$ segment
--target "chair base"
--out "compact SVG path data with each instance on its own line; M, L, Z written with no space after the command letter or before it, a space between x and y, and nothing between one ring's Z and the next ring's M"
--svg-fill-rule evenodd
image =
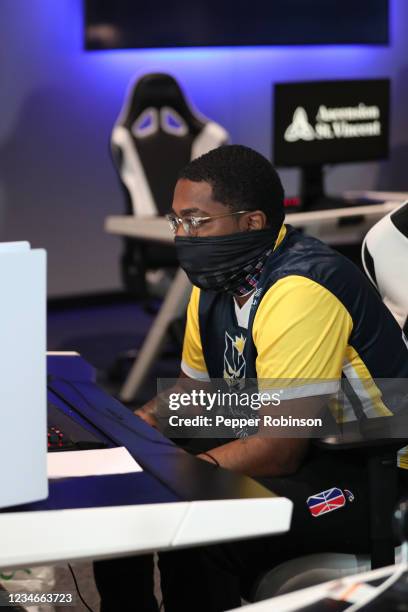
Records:
M359 555L336 553L325 553L323 554L314 554L292 559L277 566L262 576L255 588L252 600L256 602L335 579L365 571L369 571L371 567L369 555Z

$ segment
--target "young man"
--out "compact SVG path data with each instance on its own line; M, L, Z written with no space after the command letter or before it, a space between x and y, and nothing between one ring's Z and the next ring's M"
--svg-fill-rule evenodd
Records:
M307 237L284 225L283 190L277 173L266 159L251 149L241 146L229 146L216 149L188 164L180 174L175 190L170 223L175 233L175 242L180 262L194 286L188 310L180 375L201 381L224 378L232 388L245 379L292 381L282 404L286 415L311 402L316 407L336 390L342 376L348 379L352 399L343 406L343 421L393 414L376 386L375 378L408 378L408 351L400 329L369 282L353 264L317 240ZM254 435L207 445L208 454L199 454L200 458L257 478L270 489L293 500L294 514L290 533L283 536L162 554L160 560L163 593L166 612L200 611L215 612L239 606L241 595L247 595L259 573L287 559L318 551L360 552L368 549L367 490L361 460L351 453L325 457L305 438L282 438ZM349 500L334 511L323 511L317 516L308 499L332 488L347 492ZM153 400L135 413L152 425L157 425L157 403ZM147 595L139 610L156 610L155 602ZM152 570L149 558L133 559L137 567ZM102 570L97 576L100 587L103 576Z

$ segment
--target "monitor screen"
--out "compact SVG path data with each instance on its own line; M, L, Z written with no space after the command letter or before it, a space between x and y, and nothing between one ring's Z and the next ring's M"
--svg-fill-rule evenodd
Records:
M388 79L365 79L274 84L274 163L278 166L316 166L326 164L376 160L388 158L389 122L389 103L390 83Z
M156 0L152 2L143 2L136 0L85 0L85 49L101 49L124 48L260 45L339 44L389 44L389 0L252 0L250 4L241 0Z

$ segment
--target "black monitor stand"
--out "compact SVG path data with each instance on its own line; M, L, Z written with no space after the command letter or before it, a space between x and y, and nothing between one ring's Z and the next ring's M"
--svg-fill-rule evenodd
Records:
M334 197L326 195L324 188L324 170L323 166L318 164L301 167L301 178L300 201L297 211L302 212L314 212L327 210L342 209L355 206L359 206L371 204L380 204L379 200L371 200L368 198L352 199L345 199L340 196ZM361 247L358 242L354 244L344 244L340 243L336 245L332 244L335 249L355 263L358 267L362 268L361 263ZM364 216L360 214L348 217L340 218L336 222L337 226L353 226L360 223L364 220Z
M303 211L311 211L332 209L355 205L357 202L346 200L340 197L333 197L325 195L324 184L324 170L322 165L314 165L301 167L300 205L299 209Z

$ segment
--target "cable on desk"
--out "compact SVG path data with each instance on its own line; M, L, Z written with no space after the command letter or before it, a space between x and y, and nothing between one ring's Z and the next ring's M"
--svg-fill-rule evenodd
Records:
M94 612L94 611L86 602L82 596L72 567L70 563L67 563L68 567L72 575L73 579L76 589L78 595L81 601L84 605L90 612Z
M200 454L204 455L210 458L215 466L216 467L220 468L220 464L218 461L213 455L208 452L204 451L198 454Z

